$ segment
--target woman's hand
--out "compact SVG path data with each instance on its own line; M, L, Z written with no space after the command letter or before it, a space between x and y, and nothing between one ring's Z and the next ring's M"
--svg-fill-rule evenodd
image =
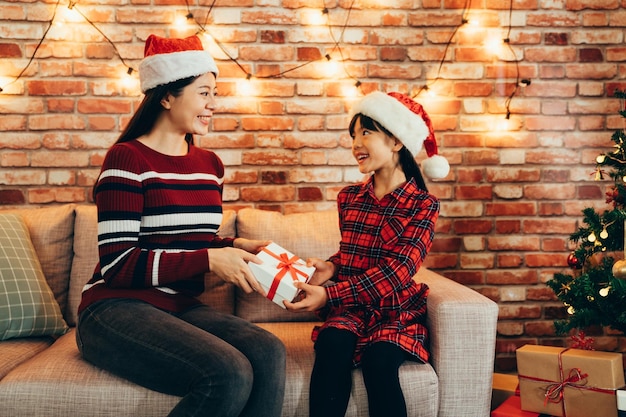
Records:
M308 284L321 286L322 285L334 277L335 273L336 266L332 262L326 261L316 258L308 258L307 261L307 266L312 266L316 268L315 272L311 278L308 282Z
M265 296L265 292L254 276L246 262L253 262L262 265L262 261L254 254L240 248L228 247L224 248L216 248L208 249L208 256L209 270L217 275L226 282L232 283L240 288L246 293L250 293L255 291Z
M271 240L253 240L242 238L236 238L233 243L233 247L241 249L251 253L256 254L260 251L265 247L271 243Z
M313 312L325 306L328 301L328 296L324 287L309 284L301 282L295 282L294 286L302 291L304 295L300 300L294 303L284 300L283 303L287 310L294 312Z

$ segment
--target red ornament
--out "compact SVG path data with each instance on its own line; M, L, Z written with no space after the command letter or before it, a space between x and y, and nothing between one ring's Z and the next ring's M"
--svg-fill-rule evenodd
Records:
M571 348L577 349L590 350L596 350L593 348L594 340L592 337L587 337L584 331L580 330L577 334L571 337L572 341Z
M620 193L620 189L618 187L614 187L612 190L606 193L606 203L613 203L614 208L617 208L619 206L623 206L626 202L625 196Z
M568 265L573 269L581 269L582 265L578 258L576 256L574 252L571 252L568 257L567 260Z

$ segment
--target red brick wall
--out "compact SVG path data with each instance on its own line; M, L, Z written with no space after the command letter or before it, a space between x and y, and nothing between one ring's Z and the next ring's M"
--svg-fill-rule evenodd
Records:
M625 10L618 0L557 1L513 0L511 13L509 0L472 1L464 16L465 0L356 0L348 13L352 0L217 0L206 27L238 63L231 61L209 41L221 71L219 83L221 109L214 119L212 133L200 140L202 146L216 150L227 166L226 205L233 208L252 206L286 212L333 208L337 191L347 183L361 179L350 153L346 113L352 99L344 96L359 80L362 92L378 89L417 93L426 83L437 96L418 95L433 120L442 153L451 161L452 171L447 179L429 184L442 201L442 214L434 247L426 265L496 300L500 306L496 368L506 370L514 366L514 348L526 343L564 344L568 339L554 336L552 320L565 314L562 307L543 283L556 271L567 270L568 235L576 229L584 206L603 208L606 183L593 181L594 157L611 146L610 133L623 125L612 89L626 86ZM56 2L0 1L0 127L0 206L87 203L105 151L113 142L141 99L134 88L120 85L126 69L115 50L135 69L143 53L143 42L149 33L177 36L193 34L197 28L174 30L171 23L188 12L182 0L79 1L77 8L114 42L115 49L81 17L52 27L31 64L26 66L53 15ZM626 350L625 340L609 332L596 332L597 349ZM308 24L322 13L309 5L324 2L342 55L338 54L328 27ZM197 20L204 23L212 1L191 4L191 10ZM325 54L344 60L344 70L328 76ZM251 74L255 95L243 95L238 88L246 76L238 64ZM518 79L530 79L531 85L518 88L510 103L510 120L506 120L506 102ZM508 45L494 56L484 40L495 39L498 43L508 36ZM66 6L65 0L57 10L56 22ZM462 25L463 16L479 25Z

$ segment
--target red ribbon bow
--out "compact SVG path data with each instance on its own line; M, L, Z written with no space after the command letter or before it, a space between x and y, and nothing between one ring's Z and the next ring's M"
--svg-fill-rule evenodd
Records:
M585 385L587 381L586 379L589 374L583 374L579 368L572 368L569 373L568 378L556 383L551 384L546 388L544 404L545 406L548 402L557 403L563 401L563 391L566 386L579 388ZM563 371L561 363L559 363L561 375Z
M299 281L298 274L306 278L307 274L297 269L295 265L301 259L296 256L289 257L287 253L282 253L278 256L266 248L261 249L279 261L276 267L280 271L275 275L267 294L267 299L273 300L280 282L287 273L289 272L294 282Z

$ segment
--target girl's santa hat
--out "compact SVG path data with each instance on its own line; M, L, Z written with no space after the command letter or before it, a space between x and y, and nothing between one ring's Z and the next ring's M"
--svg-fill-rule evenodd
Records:
M184 78L193 77L212 72L217 77L218 69L212 56L204 50L200 39L196 36L180 39L172 39L164 38L151 34L146 41L144 52L144 57L139 66L139 72L141 88L143 93L155 87L173 82Z
M431 121L422 106L404 94L393 92L387 94L377 91L369 94L354 105L351 111L351 115L362 114L371 118L378 122L390 132L415 156L420 152L423 146L426 150L428 158L421 163L426 176L433 179L446 177L450 169L448 161L438 153L437 145Z

